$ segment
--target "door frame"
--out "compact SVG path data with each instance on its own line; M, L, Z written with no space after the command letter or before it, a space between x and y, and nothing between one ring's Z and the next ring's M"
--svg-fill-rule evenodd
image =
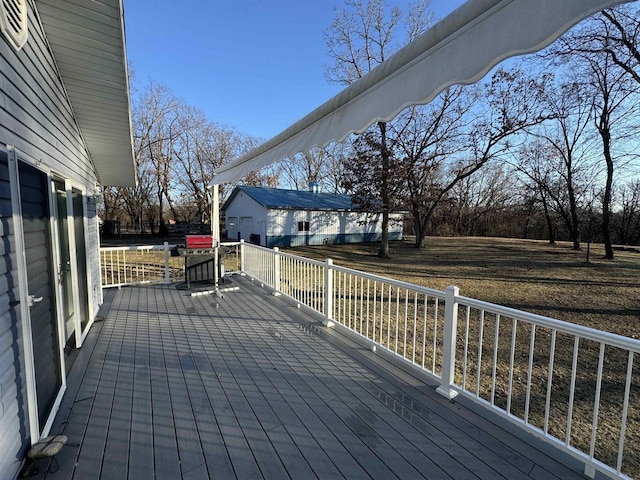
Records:
M77 255L75 223L73 204L73 190L80 192L82 196L82 220L84 231L84 244L85 252L90 251L87 242L87 189L82 185L55 173L51 173L50 185L55 210L52 216L52 223L55 227L55 236L54 243L56 270L60 274L60 230L58 208L56 197L55 182L59 182L64 184L67 218L67 230L69 249L69 258L71 270L71 294L73 301L73 333L76 344L76 348L80 348L91 326L89 322L83 333L82 326L80 302L80 292L77 287L80 277L78 270L78 259ZM57 315L61 318L66 330L66 321L64 317L63 294L62 285L56 281L56 297L60 299L57 309ZM90 285L87 285L87 311L90 320L92 317L91 304L89 297ZM63 338L63 346L67 343L67 338ZM88 281L89 272L85 272Z
M12 145L7 145L11 199L18 275L18 293L25 359L25 376L30 435L32 445L48 435L66 389L66 376L63 347L64 330L61 317L58 312L58 308L60 301L58 288L54 286L56 308L54 308L56 326L58 335L58 350L61 380L61 385L51 410L44 425L40 425L39 419L36 388L35 363L33 345L33 336L31 327L30 300L27 271L19 178L19 162L22 162L38 170L46 176L46 183L49 187L45 195L48 199L50 216L53 209L55 200L51 187L51 171L48 167ZM57 229L50 217L49 227L54 265L49 265L53 272L57 271L56 266L59 256L57 252Z
M79 285L80 279L78 269L75 221L73 207L73 190L80 192L82 199L82 214L84 235L83 235L85 254L86 256L90 251L88 240L88 219L87 215L88 209L87 203L88 199L87 194L87 187L70 179L66 179L65 183L67 192L67 213L72 212L72 215L68 219L70 242L72 249L71 257L72 263L72 278L75 285ZM82 320L79 315L76 318L76 348L81 347L92 325L94 319L93 304L91 300L91 293L94 287L93 282L93 278L90 274L90 266L87 260L85 264L87 287L87 312L88 318L84 332L82 329ZM80 288L74 288L74 298L75 308L81 310Z

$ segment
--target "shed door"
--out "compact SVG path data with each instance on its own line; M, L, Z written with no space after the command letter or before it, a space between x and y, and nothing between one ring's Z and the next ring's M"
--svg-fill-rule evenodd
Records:
M240 232L241 238L247 241L250 241L250 236L253 232L253 217L241 217L240 224Z

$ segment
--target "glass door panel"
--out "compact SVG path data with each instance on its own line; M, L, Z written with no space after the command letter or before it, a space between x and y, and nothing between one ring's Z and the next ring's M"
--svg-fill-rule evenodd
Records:
M55 182L59 242L60 254L60 261L58 282L60 283L62 292L62 303L63 317L65 325L66 340L68 340L74 332L75 328L74 317L74 307L72 283L72 277L69 238L68 214L67 207L67 195L63 182Z

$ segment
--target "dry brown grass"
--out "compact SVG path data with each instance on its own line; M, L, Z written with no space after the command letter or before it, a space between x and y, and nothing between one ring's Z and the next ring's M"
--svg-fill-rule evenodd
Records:
M615 261L602 260L604 252L601 245L592 246L591 262L586 264L586 251L575 252L566 243L550 246L546 242L488 238L431 238L426 249L416 250L409 241L391 244L392 260L377 258L377 245L351 245L295 248L291 253L318 259L332 258L336 264L440 290L451 284L459 286L462 295L640 339L640 252L618 251ZM489 314L485 319L482 340L481 377L477 380L479 322L476 311L470 318L465 388L473 392L478 384L478 395L491 402L491 376L495 367L496 379L493 400L500 408L507 409L512 319L504 318L500 321L498 346L494 345L496 318ZM606 347L601 398L599 408L595 457L610 465L615 465L619 438L626 371L627 353L612 347ZM599 344L582 339L579 348L571 438L571 445L588 452L593 418ZM556 341L552 391L549 408L550 415L549 432L564 441L566 433L574 338L558 332ZM540 429L544 428L549 359L551 351L551 329L537 328L536 333L528 421ZM633 477L640 477L640 371L636 360L631 386L623 472ZM514 415L524 419L531 327L525 323L517 323L514 374L510 408ZM456 379L461 385L463 356L459 342L457 354ZM400 354L392 337L383 331L380 342ZM396 316L392 315L382 325L393 333L396 327ZM415 342L408 337L409 351L422 355ZM427 363L434 361L436 373L440 368L439 361L428 354ZM492 357L495 351L497 360L494 366ZM418 335L425 326L418 324Z

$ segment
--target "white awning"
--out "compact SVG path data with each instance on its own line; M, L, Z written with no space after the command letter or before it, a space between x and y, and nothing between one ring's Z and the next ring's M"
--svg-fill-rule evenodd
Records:
M403 109L411 105L428 103L445 88L453 84L466 84L478 81L495 65L509 57L537 51L548 45L581 20L598 11L630 0L470 0L362 78L278 135L242 157L216 170L215 184L240 180L249 173L281 159L310 149L315 146L323 147L333 141L341 140L351 133L364 131L374 122L391 120Z
M77 0L36 0L37 8L77 122L94 166L100 183L106 186L134 186L136 180L132 136L122 0L81 1Z

